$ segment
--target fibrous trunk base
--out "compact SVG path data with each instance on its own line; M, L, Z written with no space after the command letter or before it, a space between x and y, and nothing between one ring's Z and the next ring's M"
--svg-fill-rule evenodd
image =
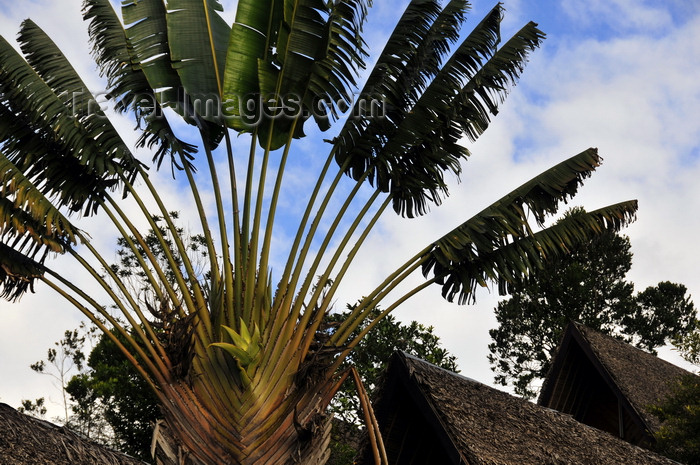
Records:
M279 446L288 449L272 456L282 458L267 460L263 463L257 461L251 462L244 460L227 464L233 465L324 465L328 460L330 455L331 425L331 418L329 415L316 430L310 439L305 440L301 438L296 430L288 432L296 437L297 441L280 441ZM166 421L159 419L154 430L151 452L157 465L220 465L207 463L198 459L195 454L180 443L172 432Z

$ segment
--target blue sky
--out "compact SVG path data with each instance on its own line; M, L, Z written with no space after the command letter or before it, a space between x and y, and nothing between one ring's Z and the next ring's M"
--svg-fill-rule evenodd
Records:
M642 0L540 1L505 1L504 37L510 35L531 19L548 35L541 49L535 53L518 86L514 89L488 131L474 144L467 144L473 155L465 165L461 183L452 182L451 197L425 217L409 220L389 215L379 224L348 281L351 285L338 297L339 307L364 294L405 258L521 183L554 164L589 147L598 147L605 161L572 203L591 209L633 198L640 199L639 220L625 232L631 237L634 265L629 277L640 291L665 279L686 284L692 296L700 296L700 278L697 265L700 253L695 240L700 225L700 163L700 82L700 10L698 2L678 0L655 2ZM0 333L0 400L16 407L21 399L46 395L56 402L60 398L48 379L30 372L29 364L44 357L47 348L82 319L76 311L55 299L48 289L37 288L38 294L25 297L19 304L0 303L3 324ZM486 360L489 328L496 325L491 312L498 299L495 291L481 290L474 306L461 307L443 302L436 287L411 300L395 314L403 321L417 320L434 326L446 347L457 356L463 374L489 384L493 378ZM11 41L23 18L32 17L62 48L94 90L104 85L96 75L87 50L87 36L80 18L80 1L27 0L20 2L0 1L0 33ZM314 131L309 131L310 137L299 143L297 157L289 169L284 211L292 218L299 207L299 194L310 183L308 169L320 163L317 153L325 154L322 145L313 141ZM366 33L372 51L377 54L406 1L376 1ZM103 233L98 218L84 227L101 247L110 248L115 238ZM494 6L493 2L475 1L466 26L467 32ZM187 209L178 188L164 180L160 187L168 200ZM132 123L121 120L117 126L127 140L134 141ZM281 251L290 237L283 226L274 232ZM82 277L66 263L66 271L78 280ZM232 19L233 8L228 4L226 18ZM665 350L663 355L675 361L674 354ZM417 274L414 285L423 279Z

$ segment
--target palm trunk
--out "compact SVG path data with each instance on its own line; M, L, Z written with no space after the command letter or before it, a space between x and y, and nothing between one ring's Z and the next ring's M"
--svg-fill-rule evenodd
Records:
M331 417L325 413L324 400L329 389L325 385L311 389L296 390L291 396L299 398L290 411L276 410L270 414L278 417L279 423L272 431L258 428L246 429L244 436L235 426L235 420L226 425L221 416L217 418L203 407L190 387L181 384L176 386L169 386L169 398L175 399L171 405L163 407L165 419L158 422L154 431L152 450L156 465L322 465L328 461L331 426ZM239 417L241 412L236 412L232 416ZM187 404L183 410L183 402Z

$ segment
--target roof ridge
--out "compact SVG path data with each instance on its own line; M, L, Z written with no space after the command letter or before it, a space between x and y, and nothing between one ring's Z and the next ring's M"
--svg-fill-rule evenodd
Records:
M439 366L430 362L408 353L404 351L396 351L398 353L406 358L411 359L420 363L425 364L437 369L445 372L453 376L464 379L468 381L483 385L489 387L493 387L484 383L473 378L468 377L461 374ZM500 392L505 392L504 390ZM493 389L500 390L495 388Z
M653 353L619 339L611 335L595 329L582 323L576 321L572 321L573 325L578 329L581 334L589 343L593 347L597 347L585 333L586 331L595 333L597 335L625 348L625 350L632 350L638 352L646 357L651 357L665 364L684 371L690 374L695 374L682 367L666 360ZM580 328L584 328L584 331L580 331Z
M656 431L660 425L660 420L649 412L647 408L670 394L672 380L693 373L683 368L640 348L578 322L572 322L575 332L589 348L590 353L605 372L649 431Z

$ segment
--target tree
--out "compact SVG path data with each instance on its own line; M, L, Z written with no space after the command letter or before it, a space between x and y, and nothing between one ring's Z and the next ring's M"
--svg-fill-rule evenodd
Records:
M493 342L489 346L489 360L496 375L495 381L505 386L512 383L516 393L531 399L537 394L537 382L546 376L550 366L550 361L566 326L573 320L650 351L670 341L696 324L696 311L682 284L662 282L635 295L633 284L625 279L632 263L629 238L615 233L608 233L592 241L578 245L571 252L546 269L536 272L514 289L509 298L499 302L495 311L498 327L489 331ZM584 213L581 209L573 209L564 218Z
M39 418L44 418L47 412L47 409L45 405L45 397L41 397L34 400L25 399L21 401L21 405L17 409L19 412Z
M680 462L690 465L700 465L700 376L690 374L677 380L672 394L657 405L652 407L651 411L662 421L662 425L654 435L656 440L655 449L660 453Z
M108 424L114 436L110 446L147 462L151 461L151 441L154 423L161 418L159 401L146 382L129 362L109 337L103 335L89 354L87 363L90 370L72 377L65 388L73 403L73 411L85 422ZM93 409L96 405L101 407L97 410Z
M67 384L66 391L71 397L71 408L76 416L83 412L82 423L108 423L116 437L109 445L149 463L153 423L160 419L158 398L150 392L145 382L108 337L102 336L87 358L88 371L73 376ZM393 351L401 350L452 371L457 371L456 358L442 347L438 336L433 333L433 329L413 321L406 325L400 323L390 314L378 324L371 338L365 338L352 353L352 360L346 361L357 369L366 387L372 390ZM360 407L355 385L345 381L331 405L330 410L343 424L339 426L335 422L331 447L331 461L337 464L351 463L357 451L353 445L361 434L359 427L362 422L358 414ZM330 322L343 322L345 313L331 315ZM95 405L103 406L98 411L94 410Z
M31 364L30 368L34 371L54 378L56 386L61 394L61 404L64 411L63 417L54 418L54 420L90 439L109 446L114 447L113 432L104 417L104 405L90 392L83 393L83 402L76 402L72 386L75 379L85 376L86 349L92 345L87 342L92 342L96 328L89 328L82 322L78 328L64 331L64 337L47 350L47 358ZM34 401L23 399L18 411L41 418L47 413L45 398L41 397Z
M655 447L658 452L680 462L690 465L700 465L700 376L690 374L674 381L673 392L655 405L650 406L650 410L662 423L661 427L654 434L656 441ZM700 322L696 321L693 329L675 336L673 343L684 358L695 365L700 367Z
M675 336L672 342L675 347L679 352L687 361L696 365L700 366L700 321L696 321L695 326L684 333L682 333Z
M158 399L151 393L143 380L107 336L103 334L88 356L87 363L90 370L73 376L62 391L71 397L71 408L81 425L107 423L114 433L110 446L149 462L153 426L160 417ZM376 381L393 353L400 350L421 358L451 371L457 371L456 358L440 345L439 337L433 333L433 329L414 321L407 325L400 324L392 315L388 315L376 325L372 337L362 339L341 368L355 367L368 390L374 389ZM361 436L360 403L354 383L348 379L339 389L329 409L338 421L333 423L330 464L351 464L357 452L357 445ZM117 263L110 265L111 270L147 305L156 300L149 288L147 277L138 263L138 256L144 256L144 249L131 250L123 237L117 240ZM203 263L206 257L206 250L202 248L203 236L190 236L183 227L178 227L178 234L183 239L191 263ZM156 230L150 229L143 239L161 263L165 263L165 253L157 238ZM356 305L349 305L345 313L333 313L328 316L328 325L332 327L342 323ZM166 237L168 233L162 226L162 218L155 217L161 235ZM374 318L382 312L378 307L372 311ZM179 218L179 212L169 212L173 219ZM358 334L365 328L361 326L354 331ZM82 348L78 346L77 351L82 355Z
M66 330L62 339L54 343L54 347L50 347L47 351L47 356L46 360L40 360L30 365L30 368L35 372L51 376L57 382L61 392L62 400L62 405L64 412L63 422L68 424L69 418L69 409L68 394L66 391L67 384L72 375L73 370L82 371L85 360L85 356L82 349L85 342L85 336L81 334L80 328L72 330ZM39 412L47 412L43 405L43 398L36 400L35 407L39 408ZM30 411L38 411L33 409L31 401L23 400L22 403L24 408Z
M404 301L432 283L440 285L447 300L473 301L475 288L493 281L505 293L513 282L580 242L608 230L618 230L635 218L636 200L617 204L547 227L543 224L602 162L596 149L588 149L537 176L422 249L376 287L361 294L366 296L330 334L323 330L349 266L381 216L390 210L407 217L421 215L448 194L446 174L458 175L469 152L459 140L479 138L545 35L531 22L501 44L502 5L498 5L468 34L460 34L468 8L466 1L411 0L353 103L350 98L367 54L361 32L371 1L240 0L233 25L224 23L217 0L144 0L123 2L121 22L108 0L86 0L84 10L98 66L108 82L108 96L117 110L134 116L141 134L136 146L152 150L155 170L168 160L181 189L191 193L209 258L204 279L194 267L145 161L135 158L59 48L30 19L24 22L18 35L23 57L2 38L0 45L0 295L14 301L40 281L78 309L117 345L160 400L168 429L193 462L205 465L310 462L322 455L324 412L334 393L342 364L367 333ZM270 270L275 225L287 167L295 140L304 137L304 124L326 130L339 119L325 163L308 193L308 206L298 219L298 231L283 251L288 261L278 270ZM135 254L157 300L148 306L126 287L78 225L81 218L102 213ZM91 276L92 282L73 283L46 261L51 252L68 256ZM142 236L143 223L155 231L168 263L163 267ZM231 132L245 135L250 144L247 159L234 152ZM414 288L391 293L420 269L427 280ZM90 293L94 283L112 299L105 309ZM161 235L153 217L163 218L168 237ZM127 211L118 195L127 198L135 208ZM116 320L112 312L120 314L134 334ZM213 214L204 203L205 194L214 201ZM375 317L371 313L381 303L384 311ZM245 167L240 184L235 170ZM192 129L181 130L180 117ZM196 135L199 145L184 141Z

